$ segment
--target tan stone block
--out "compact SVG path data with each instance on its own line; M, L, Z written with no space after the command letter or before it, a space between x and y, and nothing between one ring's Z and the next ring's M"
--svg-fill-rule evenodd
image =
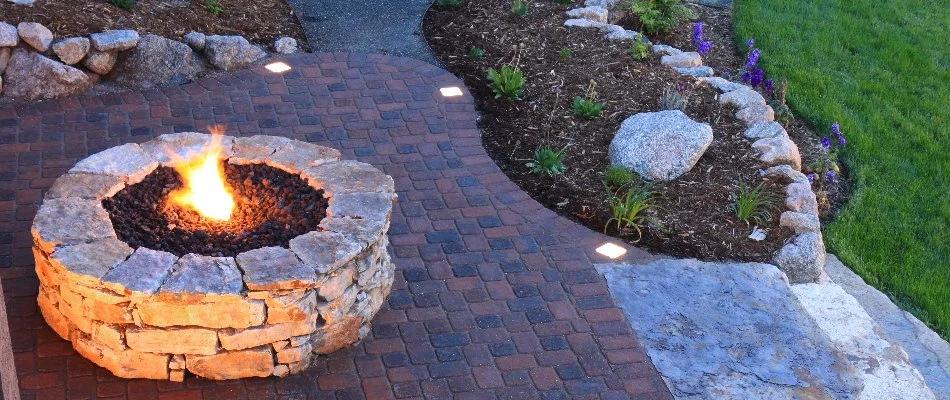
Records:
M355 302L360 289L354 285L348 288L341 296L330 302L318 304L319 315L325 320L327 324L332 324L337 322L344 317Z
M115 176L120 178L128 184L133 184L140 181L160 165L140 148L138 144L130 143L119 146L113 147L92 155L78 162L69 172L74 173L85 173Z
M126 339L129 347L135 350L143 352L206 355L213 355L217 353L217 334L216 330L197 328L169 328L157 329L132 327L126 331Z
M289 347L281 349L277 351L277 362L279 363L286 364L303 361L305 358L309 358L312 350L312 344L307 343L299 347Z
M274 371L273 354L270 345L245 350L225 352L209 356L186 355L186 361L187 369L194 374L205 378L218 380L233 379L255 376L260 377L266 377L272 375Z
M95 288L82 285L72 285L72 289L85 298L104 303L114 305L122 303L126 303L130 301L130 298L105 289Z
M346 264L347 266L338 270L334 273L326 278L319 286L318 293L322 298L329 301L340 297L348 287L352 286L354 282L355 269L355 265Z
M264 302L259 300L237 300L222 301L207 303L196 303L190 304L177 301L164 301L156 300L144 302L136 305L136 313L138 317L144 324L161 327L178 326L198 326L210 328L246 328L263 324L265 319Z
M273 374L274 376L281 377L287 376L290 372L289 367L286 365L281 365L283 364L275 366Z
M51 289L58 287L62 280L62 275L50 262L47 254L42 251L37 247L33 245L32 249L34 257L36 272L41 285Z
M169 373L169 380L173 382L182 382L184 381L185 371L183 370L171 370Z
M302 263L292 251L278 246L271 246L252 250L239 254L236 258L237 264L244 273L243 280L249 290L265 290L296 289L313 287L316 283L316 275L313 267Z
M77 291L73 289L74 285L61 285L59 288L60 299L72 305L81 307L84 299Z
M51 328L62 338L70 341L71 325L67 318L62 313L59 309L57 304L49 296L41 286L37 299L38 306L44 319Z
M289 339L276 342L272 343L272 345L275 351L279 351L285 348L289 347L290 343Z
M112 324L127 324L134 323L130 307L130 303L112 304L91 298L86 298L83 302L83 313L90 318L99 321Z
M175 354L177 355L172 355L171 359L169 363L169 368L173 370L185 370L186 366L185 356L181 354Z
M65 301L60 301L58 305L59 306L59 310L63 316L77 328L83 332L88 333L92 333L92 328L91 321L83 315L81 303L77 305L72 305Z
M300 335L302 336L297 336L290 338L289 343L290 346L296 347L301 346L305 343L309 343L312 339L310 335Z
M94 323L92 331L92 339L101 344L115 351L124 351L126 348L123 338L122 331L120 327L109 325L108 324Z
M74 347L80 354L94 363L108 370L118 377L127 378L168 379L169 375L168 367L169 361L169 356L149 353L144 353L133 350L115 351L99 344L86 335L74 333L73 338Z
M321 327L315 335L313 352L319 354L328 354L347 346L351 345L359 340L359 332L362 322L362 318L353 316L347 316L338 322Z
M363 249L361 245L349 240L342 234L324 231L313 231L293 238L289 242L290 248L305 264L311 266L319 274L325 274L330 273L340 268L359 254Z
M223 330L219 332L219 337L222 347L227 350L237 350L260 346L287 339L291 337L310 334L316 330L316 318L304 321L254 327L242 330Z
M256 164L263 163L265 158L271 155L281 146L290 142L292 140L284 137L261 135L255 135L249 137L235 138L232 148L232 154L228 162L232 164L242 165L255 163Z
M265 301L267 305L267 324L274 324L304 321L316 313L317 296L314 291L311 290L304 292L293 293L289 295L274 297Z

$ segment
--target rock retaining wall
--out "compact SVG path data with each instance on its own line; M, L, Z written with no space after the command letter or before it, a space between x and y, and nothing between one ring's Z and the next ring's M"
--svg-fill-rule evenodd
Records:
M58 335L71 342L79 353L120 377L182 380L186 371L212 380L285 375L306 369L313 354L326 354L356 342L369 334L371 321L391 290L395 269L387 251L389 219L395 199L393 179L365 163L339 160L339 152L333 149L273 136L224 137L224 157L234 164L263 163L303 177L311 185L324 191L330 204L320 229L291 239L289 248L269 247L244 252L235 257L215 257L193 254L181 256L145 248L134 249L117 239L107 212L100 201L141 180L159 165L170 164L168 150L181 155L205 145L210 136L196 133L179 133L159 137L151 142L115 147L86 158L53 184L32 225L36 271L41 283L37 302L44 318Z

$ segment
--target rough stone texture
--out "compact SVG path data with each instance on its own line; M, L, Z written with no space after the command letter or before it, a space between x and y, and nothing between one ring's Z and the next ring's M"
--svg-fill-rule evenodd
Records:
M158 166L158 162L145 153L139 145L132 143L110 148L92 155L78 162L69 172L107 175L120 177L128 184L133 184L141 181Z
M770 179L780 179L784 184L795 183L809 185L810 188L810 183L805 175L799 171L794 169L790 166L786 165L779 165L766 169L764 172L764 176Z
M288 55L289 54L297 53L299 50L297 41L295 39L288 37L281 37L276 40L273 45L274 51L280 54Z
M134 350L151 353L172 353L179 354L212 355L217 353L218 336L216 330L197 328L165 328L161 329L145 328L130 328L125 331L127 345Z
M3 76L6 81L3 91L4 95L28 101L42 99L47 99L80 93L90 88L95 81L80 70L63 64L31 51L21 48L15 48Z
M385 174L371 165L357 161L345 160L337 162L330 162L302 171L301 175L312 186L329 190L334 195L363 192L375 192L394 193L395 189L393 178Z
M566 27L592 28L600 28L607 25L606 23L594 21L589 20L581 18L573 18L565 21L563 25Z
M612 295L624 310L639 338L677 399L730 399L855 398L861 388L860 375L849 365L797 303L782 273L769 264L710 263L693 260L659 260L643 265L602 265L597 268L605 277Z
M83 62L83 65L87 67L91 71L100 75L105 75L110 73L115 65L117 60L117 53L114 51L102 51L92 50Z
M706 66L700 66L696 67L692 67L686 68L674 67L673 69L677 72L681 74L688 75L698 78L711 76L715 74L714 70L710 67Z
M685 68L702 66L702 58L697 52L683 52L675 54L661 56L661 63L670 67L676 67Z
M587 6L589 7L578 8L569 10L565 13L572 18L579 18L606 24L608 21L608 11L606 8L598 6Z
M165 134L141 145L142 150L152 159L165 166L171 166L182 160L188 159L197 155L210 146L215 139L213 135L194 132L180 132L169 134ZM234 137L221 135L217 140L223 156L227 157L230 153L234 141Z
M296 292L285 295L272 297L265 300L267 307L267 324L279 324L289 322L297 322L304 321L311 317L315 313L317 302L316 292L312 290L308 290L304 292Z
M721 92L728 92L748 87L738 82L733 82L723 78L719 77L705 77L699 80L702 82L706 82Z
M820 223L818 215L801 213L790 211L784 211L780 217L780 226L792 228L797 235L804 232L820 232Z
M227 379L234 379L246 377L264 377L272 375L274 371L273 352L269 345L260 348L230 352L209 356L200 356L186 355L186 365L188 371L205 378L218 380Z
M670 55L672 56L679 55L683 53L683 51L672 46L664 45L658 44L660 45L655 45L651 46L651 51L656 54Z
M57 248L51 255L51 260L56 267L65 272L67 277L72 281L92 286L96 285L100 278L105 275L108 271L126 259L134 251L126 244L116 239L103 239L90 243Z
M197 51L201 51L205 49L206 43L206 36L202 33L193 31L186 34L182 37L182 41L194 50Z
M176 263L172 273L161 287L160 292L180 294L227 294L240 295L243 289L242 276L233 258L229 257L213 257L194 254L187 254L179 259Z
M317 273L322 274L333 272L358 254L361 250L361 246L348 240L345 236L332 232L313 231L290 240L290 249L307 265L313 268Z
M238 265L244 273L243 277L245 285L251 290L269 290L307 288L316 284L316 277L314 268L301 262L294 253L287 249L279 247L266 247L245 252L238 255L236 259Z
M719 96L719 101L724 104L732 104L740 109L760 105L767 105L764 97L756 91L748 87L745 87L727 92Z
M229 163L241 165L246 164L259 163L271 155L279 148L284 145L288 144L291 140L285 137L265 135L255 135L248 137L243 137L235 138L233 144Z
M19 36L18 32L17 27L5 22L0 21L0 47L12 47L16 46L19 42Z
M767 121L765 122L760 122L752 124L744 131L744 135L746 138L755 140L759 139L779 137L788 137L787 133L780 123L773 121Z
M191 47L180 42L149 34L142 37L135 48L120 55L117 64L111 74L111 78L118 83L135 88L149 88L157 86L180 85L196 79L205 69L204 63L193 51Z
M240 68L256 61L266 56L266 53L258 47L249 43L246 39L240 36L227 36L214 35L207 36L205 46L205 54L209 62L217 68L229 71Z
M17 26L19 37L27 44L37 51L42 53L49 49L53 36L52 32L47 28L41 24L34 22L20 22Z
M859 398L869 400L932 400L936 398L927 386L922 376L911 364L904 350L884 338L879 327L855 299L834 282L829 281L822 283L802 284L792 286L792 291L804 309L821 330L825 333L837 350L846 355L849 362L857 369L864 382Z
M806 178L806 182L798 182L787 185L785 189L786 193L785 206L792 211L818 215L817 199Z
M619 0L585 0L584 4L589 7L592 6L597 6L605 8L609 10L615 7Z
M794 170L800 170L802 166L801 157L797 145L786 135L782 136L776 136L768 138L763 138L753 142L752 148L760 153L759 159L769 166L782 165L782 164L791 166Z
M741 120L748 126L757 123L772 121L774 120L774 111L770 106L761 104L755 104L739 109L735 114L736 117Z
M818 282L822 277L826 253L820 232L806 232L797 235L788 243L779 250L774 259L775 264L787 275L789 282L796 284Z
M902 347L914 367L921 373L937 399L950 399L950 343L942 339L914 316L898 307L884 294L866 283L833 255L829 254L826 260L825 269L830 278L855 299L874 320L880 330L882 337Z
M75 37L62 40L57 42L52 45L52 50L62 62L68 65L72 65L78 63L88 54L90 47L90 43L89 39L82 37Z
M343 268L337 270L330 274L327 274L323 280L322 280L318 290L320 297L331 302L343 295L344 291L354 284L354 268Z
M638 40L641 36L639 32L628 30L615 30L606 34L605 38L609 41L613 42L622 41L631 41Z
M671 110L651 113L639 113L624 120L609 147L609 157L613 164L623 166L650 180L667 181L675 179L692 168L712 142L713 134L710 125L694 122L679 110Z
M167 300L150 300L137 305L137 319L148 325L160 327L183 326L200 326L210 328L236 328L241 329L263 324L265 320L265 309L263 301L255 300L224 300L209 298L207 303L196 302L190 298L179 300L167 295Z
M120 292L129 292L134 291L149 294L156 293L174 269L178 257L170 253L139 247L130 257L113 268L102 277L103 284L110 289Z
M12 54L12 50L9 48L0 48L0 75L4 72L9 63Z
M168 379L168 362L169 356L163 355L139 352L133 350L115 351L99 344L83 334L74 334L72 340L78 353L102 367L107 369L118 377L129 378L164 379Z
M136 46L139 40L139 34L134 30L109 30L104 32L91 34L90 38L93 48L101 52L112 52L128 50Z
M305 169L319 165L328 162L340 160L340 153L338 150L331 148L298 141L293 141L279 147L274 153L267 157L264 161L267 165L284 170L290 173L298 174Z
M381 222L388 219L393 209L393 204L396 200L396 195L391 193L364 193L347 193L334 195L329 199L330 204L327 210L327 216L332 217L349 217L369 219L374 221Z
M295 336L309 335L317 329L316 324L316 317L311 317L301 321L283 323L272 325L267 325L239 330L223 330L219 332L218 337L220 340L222 348L229 351L246 349L265 345L285 340Z
M98 201L78 198L63 198L46 200L38 211L31 228L34 243L46 253L52 253L55 246L73 245L92 242L97 240L110 238L115 239L116 235L108 214Z

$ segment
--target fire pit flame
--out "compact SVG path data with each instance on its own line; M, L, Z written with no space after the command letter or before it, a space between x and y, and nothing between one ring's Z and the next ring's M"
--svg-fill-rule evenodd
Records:
M181 177L184 183L183 187L169 194L169 198L173 203L183 207L195 209L202 217L220 221L228 221L231 217L235 204L231 189L226 183L221 161L221 133L212 128L212 139L209 145L196 156L178 163L174 167Z

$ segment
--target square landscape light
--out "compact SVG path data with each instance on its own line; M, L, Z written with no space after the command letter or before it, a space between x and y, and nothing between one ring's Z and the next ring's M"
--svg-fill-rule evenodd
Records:
M442 87L444 88L440 88L440 91L443 96L448 97L454 97L463 96L463 94L462 90L458 87Z
M615 259L625 254L627 251L622 247L612 243L606 243L595 249L598 253L606 256L611 259Z
M283 62L276 62L265 65L265 68L272 72L277 73L282 73L291 70L291 67L287 64Z

